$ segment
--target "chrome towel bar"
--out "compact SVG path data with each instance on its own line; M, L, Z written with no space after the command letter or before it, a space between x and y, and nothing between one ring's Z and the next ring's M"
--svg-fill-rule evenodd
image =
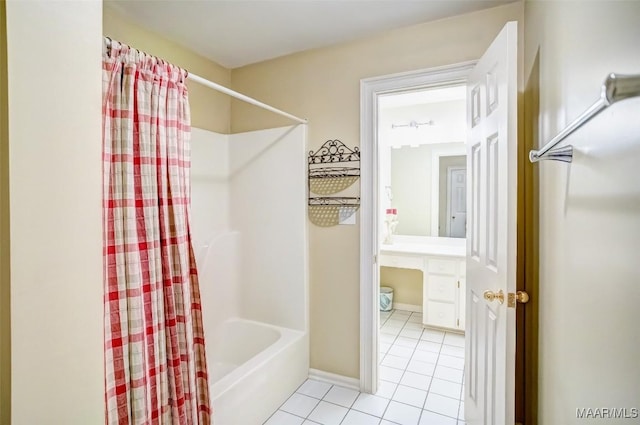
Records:
M600 99L572 122L539 150L531 150L528 157L533 164L541 160L554 160L566 162L571 162L573 155L573 147L570 145L560 148L554 147L583 125L608 107L617 102L624 99L640 96L640 75L623 75L611 73L606 78L601 91Z

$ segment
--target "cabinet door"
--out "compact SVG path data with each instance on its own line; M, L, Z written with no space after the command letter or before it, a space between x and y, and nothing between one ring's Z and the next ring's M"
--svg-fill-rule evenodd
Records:
M448 302L454 303L456 299L457 289L457 282L454 276L437 275L431 274L428 277L428 300Z
M426 307L427 311L423 313L424 315L424 323L427 325L450 328L455 328L455 305L452 303L445 303L434 301L428 301Z

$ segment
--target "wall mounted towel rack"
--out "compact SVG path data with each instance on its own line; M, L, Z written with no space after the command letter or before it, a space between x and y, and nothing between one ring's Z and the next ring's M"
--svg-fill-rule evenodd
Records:
M567 137L606 108L619 101L629 98L640 96L640 75L623 75L611 73L606 78L601 91L600 99L577 118L539 150L531 150L528 157L533 164L541 160L555 160L565 162L571 162L573 157L573 147L570 145L559 148L554 148Z

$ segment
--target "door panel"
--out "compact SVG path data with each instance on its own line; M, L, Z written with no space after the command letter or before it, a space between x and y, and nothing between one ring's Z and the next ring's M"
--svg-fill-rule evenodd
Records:
M458 327L461 331L465 329L466 301L466 281L465 276L461 274L459 278L458 305L459 312L458 313L459 320ZM464 265L461 269L465 269Z
M467 196L469 223L467 243L466 315L465 422L470 425L505 425L514 423L515 331L515 311L507 307L508 292L515 292L516 203L517 101L517 24L511 21L504 28L475 67L468 80L468 150L469 190ZM491 291L494 297L485 297L486 291ZM500 303L500 293L505 301Z
M486 224L487 228L487 265L494 268L497 273L497 247L498 203L500 196L498 189L498 177L499 145L498 134L496 133L488 137L486 145L487 151L487 177L486 182L487 210L486 214L487 220Z
M467 320L466 326L467 332L466 331L465 346L466 350L465 357L465 401L466 405L474 405L478 406L482 405L479 399L478 382L481 359L478 357L481 351L479 345L479 337L478 326L480 322L477 319L480 306L481 297L479 297L472 291L469 299L467 317L472 317L476 319L471 321ZM470 417L466 413L469 407L465 406L465 418Z
M479 246L480 242L480 224L479 220L480 214L480 158L481 144L476 142L470 149L471 153L468 157L468 161L470 161L470 166L467 168L471 170L471 179L470 183L471 191L471 199L468 203L471 207L471 231L468 232L470 236L467 241L471 248L470 254L472 259L479 262L480 250Z

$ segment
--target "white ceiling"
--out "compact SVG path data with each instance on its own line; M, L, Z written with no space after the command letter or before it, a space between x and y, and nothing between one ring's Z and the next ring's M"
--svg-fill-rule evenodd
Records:
M363 38L392 29L438 19L505 4L515 0L290 0L282 1L274 0L106 0L107 5L138 25L158 33L228 68L234 68L297 52Z

